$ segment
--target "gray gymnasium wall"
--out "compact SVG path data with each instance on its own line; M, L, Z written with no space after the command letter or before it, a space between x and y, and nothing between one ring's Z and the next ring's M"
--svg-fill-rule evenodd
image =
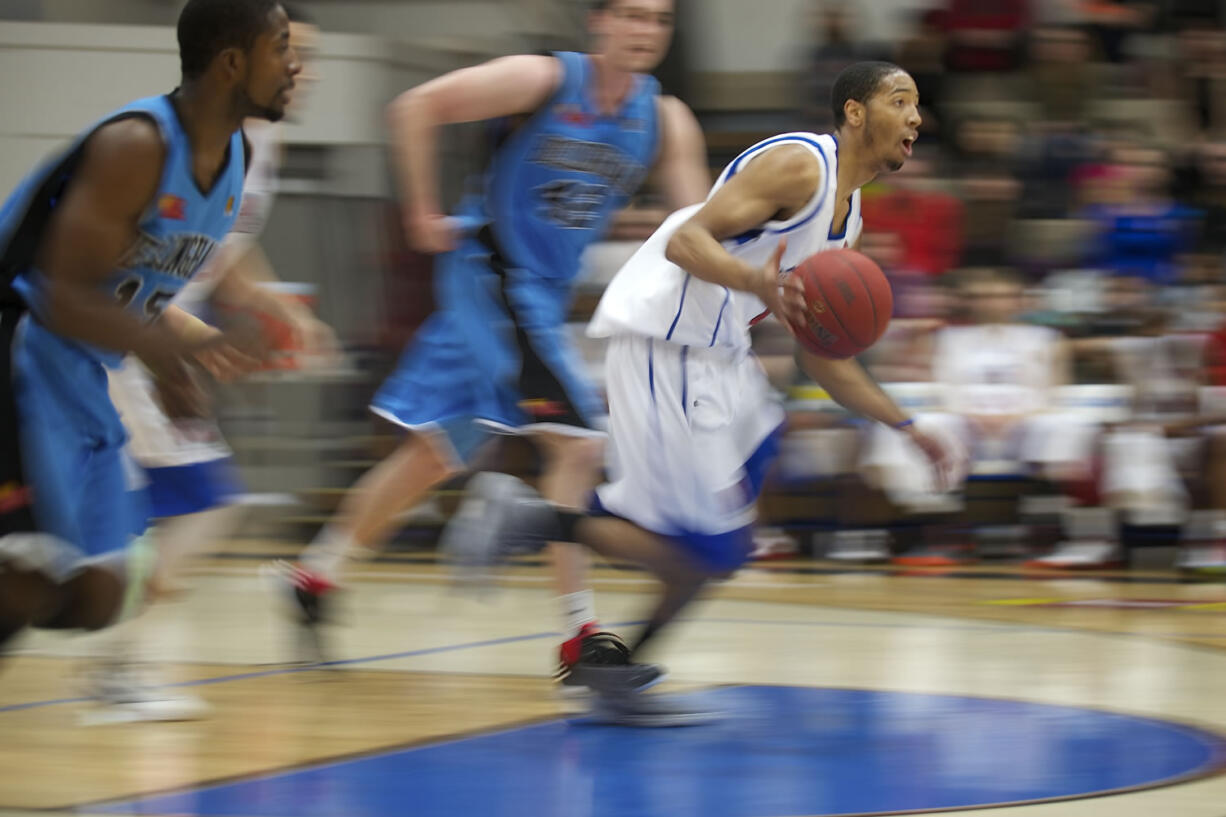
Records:
M379 274L391 253L383 201L393 192L384 149L383 106L398 92L439 73L500 54L550 47L581 47L586 34L583 0L302 0L325 31L316 69L320 77L300 122L286 127L290 173L263 244L283 277L317 285L325 314L348 340L367 341L384 305ZM0 194L5 194L26 171L96 117L134 97L169 91L177 77L173 24L183 0L0 0L0 137ZM693 79L685 84L708 111L770 99L763 85L779 88L784 101L793 72L802 65L814 0L678 0L682 18L680 52ZM471 126L445 138L447 198L456 197L477 141ZM899 13L931 0L857 0L858 12L876 36L886 36L899 26Z

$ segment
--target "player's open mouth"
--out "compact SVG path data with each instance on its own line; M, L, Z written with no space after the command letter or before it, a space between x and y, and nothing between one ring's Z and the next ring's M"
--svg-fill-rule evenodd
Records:
M913 145L916 137L909 137L904 138L901 143L902 148L905 156L910 157L912 154Z

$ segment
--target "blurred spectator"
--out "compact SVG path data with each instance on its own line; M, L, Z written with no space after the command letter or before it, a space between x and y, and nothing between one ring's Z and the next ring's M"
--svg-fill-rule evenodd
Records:
M1192 21L1179 31L1177 36L1174 83L1176 96L1185 101L1193 115L1193 120L1200 130L1220 135L1226 124L1226 33L1211 22Z
M956 153L954 169L961 177L959 191L964 204L963 251L962 263L969 266L994 266L1005 262L1005 241L1010 223L1016 214L1021 187L1014 174L1019 138L1017 124L1007 118L986 116L969 116L958 122L955 137Z
M944 56L946 45L944 26L944 12L938 9L929 9L916 15L911 29L898 44L894 61L906 70L915 81L918 91L922 118L921 137L925 139L934 138L938 143L946 136L941 127L944 96Z
M945 327L936 335L932 357L932 378L940 405L939 411L918 414L916 422L969 452L976 469L1009 467L1012 473L1032 473L1051 482L1068 482L1086 477L1095 429L1079 418L1057 411L1056 389L1069 381L1067 351L1060 334L1050 329L1022 324L1017 319L1023 307L1023 288L1018 277L1006 271L985 269L966 273L959 287L970 325ZM920 510L940 500L904 437L890 429L873 428L863 464L900 505ZM898 557L901 564L952 564L970 556L967 540L936 543Z
M951 71L980 73L1013 71L1021 64L1020 56L1024 33L1030 21L1030 2L1026 0L949 0L943 20L947 39L946 64Z
M1096 98L1093 48L1089 38L1084 31L1072 26L1061 27L1049 26L1033 30L1030 41L1028 75L1031 97L1038 103L1043 121L1068 123L1084 121L1087 107Z
M849 0L815 0L810 12L813 35L813 43L809 61L809 69L804 78L806 87L805 116L811 130L825 132L833 129L833 115L830 109L831 90L835 78L842 69L863 57L854 34L854 9Z
M1193 144L1178 175L1178 198L1185 204L1201 211L1203 219L1200 246L1204 251L1220 253L1226 251L1226 143L1220 139L1202 138Z
M1195 237L1195 212L1175 202L1170 195L1171 173L1165 154L1158 150L1143 148L1124 148L1117 151L1115 160L1121 169L1121 181L1124 186L1122 202L1090 208L1086 215L1097 223L1098 238L1089 260L1092 265L1118 275L1142 278L1156 284L1169 284L1176 278L1176 258L1192 248Z
M1131 35L1151 28L1157 10L1155 0L1083 0L1078 4L1089 31L1097 41L1106 60L1118 63L1124 59L1126 41Z
M941 189L942 185L933 179L931 161L917 156L908 161L901 170L867 187L862 194L861 210L865 230L876 233L891 233L899 238L899 254L892 264L894 268L908 273L938 276L958 266L961 254L963 219L963 206L955 196ZM915 217L922 212L923 218Z
M1046 219L1067 217L1076 198L1074 186L1093 164L1097 151L1097 145L1093 135L1076 121L1052 121L1034 126L1028 136L1021 140L1017 161L1023 190L1018 211L1018 217ZM1101 169L1093 178L1098 180L1107 173Z

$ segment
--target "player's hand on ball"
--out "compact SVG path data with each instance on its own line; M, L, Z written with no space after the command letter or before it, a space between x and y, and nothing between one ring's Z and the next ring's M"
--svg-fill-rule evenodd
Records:
M803 284L795 275L782 276L781 260L786 250L787 242L784 238L779 243L761 270L759 283L755 292L767 307L790 331L804 323L805 303Z

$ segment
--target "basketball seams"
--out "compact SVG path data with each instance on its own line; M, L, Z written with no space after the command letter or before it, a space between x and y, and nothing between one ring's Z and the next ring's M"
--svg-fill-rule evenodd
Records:
M876 310L871 291L867 287L855 267L844 255L842 250L829 251L832 260L836 260L855 274L855 278L860 284L865 296L873 310L873 326L876 330ZM859 347L866 348L872 343L875 338L869 339L867 344L848 330L839 317L837 309L831 307L830 312L838 322L843 331L846 338ZM833 304L832 300L827 296L824 289L819 284L819 288L829 304Z
M879 339L884 329L880 324L880 319L876 301L875 292L869 286L859 269L858 265L849 261L845 261L850 268L854 271L868 297L868 301L873 313L873 342Z
M828 307L824 314L829 315L836 323L844 338L850 339L850 334L842 322L836 310L832 307ZM827 304L831 304L831 300L824 289L821 275L813 275L805 277L813 281L817 289L819 295Z

